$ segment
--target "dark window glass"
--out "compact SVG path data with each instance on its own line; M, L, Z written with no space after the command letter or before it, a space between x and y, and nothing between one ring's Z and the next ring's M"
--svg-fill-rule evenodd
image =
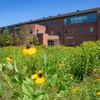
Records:
M75 40L72 40L72 45L75 45Z
M65 45L68 45L68 41L65 41Z
M50 26L53 26L53 22L50 22Z
M66 31L65 29L65 33L68 33L67 29Z
M33 33L33 31L34 30L30 29L30 33Z
M67 19L67 24L71 24L71 18L69 16Z
M83 28L80 28L80 33L82 33L83 32Z
M57 30L57 34L60 34L60 30Z
M49 46L53 46L54 45L54 41L53 40L49 40L48 43Z
M8 28L8 32L10 33L10 30L12 29Z
M90 22L98 20L97 19L97 12L91 12L93 13L82 14L73 16L67 17L64 18L64 25L69 24L75 24L85 22Z
M19 28L16 28L15 30L15 34L19 34Z
M44 23L44 26L48 26L47 23Z
M60 25L60 21L57 21L56 24L58 27Z
M72 29L72 33L75 33L75 29Z
M74 24L75 22L75 18L73 17L71 17L71 24Z

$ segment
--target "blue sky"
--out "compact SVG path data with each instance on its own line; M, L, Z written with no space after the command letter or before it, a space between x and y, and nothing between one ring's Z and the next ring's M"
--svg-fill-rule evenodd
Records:
M38 19L43 17L54 16L58 14L61 14L73 12L79 10L83 10L93 8L100 7L100 0L0 0L0 27L14 24L22 22L28 21L32 19L34 19L32 20Z

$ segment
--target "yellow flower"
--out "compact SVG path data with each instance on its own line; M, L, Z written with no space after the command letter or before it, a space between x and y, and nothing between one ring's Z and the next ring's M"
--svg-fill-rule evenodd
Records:
M64 64L63 62L59 62L61 63L57 63L59 64L57 65L61 67L65 65Z
M72 93L73 95L77 93L78 92L79 92L80 87L73 87L72 89Z
M5 59L9 62L13 62L12 57L8 57Z
M100 95L100 91L95 93L98 95Z
M31 55L36 53L36 48L32 47L31 48L28 44L25 49L23 49L22 53L26 55Z
M100 78L97 78L96 81L100 81Z
M35 80L35 83L38 84L42 84L43 83L45 79L43 75L42 71L41 71L37 72L37 73L32 75L31 78L31 79Z

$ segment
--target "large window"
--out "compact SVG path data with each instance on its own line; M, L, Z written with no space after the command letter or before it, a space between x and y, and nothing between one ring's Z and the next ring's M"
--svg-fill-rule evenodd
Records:
M64 25L71 24L73 24L85 22L90 22L98 20L97 19L97 12L91 12L93 13L82 14L73 16L65 17L64 20Z

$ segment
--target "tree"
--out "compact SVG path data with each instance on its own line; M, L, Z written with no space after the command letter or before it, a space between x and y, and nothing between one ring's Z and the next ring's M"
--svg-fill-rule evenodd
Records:
M34 36L32 42L34 45L38 45L39 44L39 40L37 36Z
M0 36L0 45L2 46L6 46L14 44L13 43L13 38L12 34L10 34L7 27L6 26L3 32Z
M29 36L28 38L29 31L27 30L29 30L27 25L24 25L22 28L21 33L19 35L19 40L20 44L24 44L29 42Z

